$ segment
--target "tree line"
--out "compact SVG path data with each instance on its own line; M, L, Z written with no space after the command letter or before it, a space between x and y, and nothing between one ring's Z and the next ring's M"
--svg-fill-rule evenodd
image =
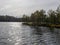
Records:
M52 9L47 12L44 10L43 9L39 11L40 10L38 10L31 14L31 16L23 15L22 19L23 19L24 22L29 22L41 24L60 24L60 5L59 8L58 6L56 10L52 10Z

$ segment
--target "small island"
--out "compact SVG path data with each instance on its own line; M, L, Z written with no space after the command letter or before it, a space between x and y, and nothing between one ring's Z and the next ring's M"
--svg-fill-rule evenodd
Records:
M31 14L31 16L23 15L22 19L23 19L24 22L23 23L24 25L35 26L41 26L54 27L59 27L60 29L60 5L56 10L52 10L52 9L47 12L44 10L43 9L39 11L40 10L38 10Z

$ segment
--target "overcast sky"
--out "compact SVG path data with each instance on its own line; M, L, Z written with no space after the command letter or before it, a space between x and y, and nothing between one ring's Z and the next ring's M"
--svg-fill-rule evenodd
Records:
M16 16L20 17L24 14L30 15L31 13L37 10L44 9L45 10L54 9L55 10L58 6L60 4L60 0L0 0L0 15L5 15L5 14L9 15Z

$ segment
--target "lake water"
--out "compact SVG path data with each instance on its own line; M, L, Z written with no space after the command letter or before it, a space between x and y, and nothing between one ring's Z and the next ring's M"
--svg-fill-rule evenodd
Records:
M51 30L53 30L47 27L42 27L42 26L38 28L31 26L22 25L22 23L18 22L0 22L0 45L60 45L60 35L59 31L60 29L53 28L55 29L52 29L57 31L54 32L49 31Z

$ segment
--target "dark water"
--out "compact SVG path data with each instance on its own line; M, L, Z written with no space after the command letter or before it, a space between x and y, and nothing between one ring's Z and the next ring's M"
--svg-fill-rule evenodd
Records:
M47 27L38 27L40 28L26 26L24 25L21 24L23 23L13 22L0 22L0 45L60 45L60 30L59 32L60 29L55 29L57 28L51 29ZM52 33L51 30L54 30Z

